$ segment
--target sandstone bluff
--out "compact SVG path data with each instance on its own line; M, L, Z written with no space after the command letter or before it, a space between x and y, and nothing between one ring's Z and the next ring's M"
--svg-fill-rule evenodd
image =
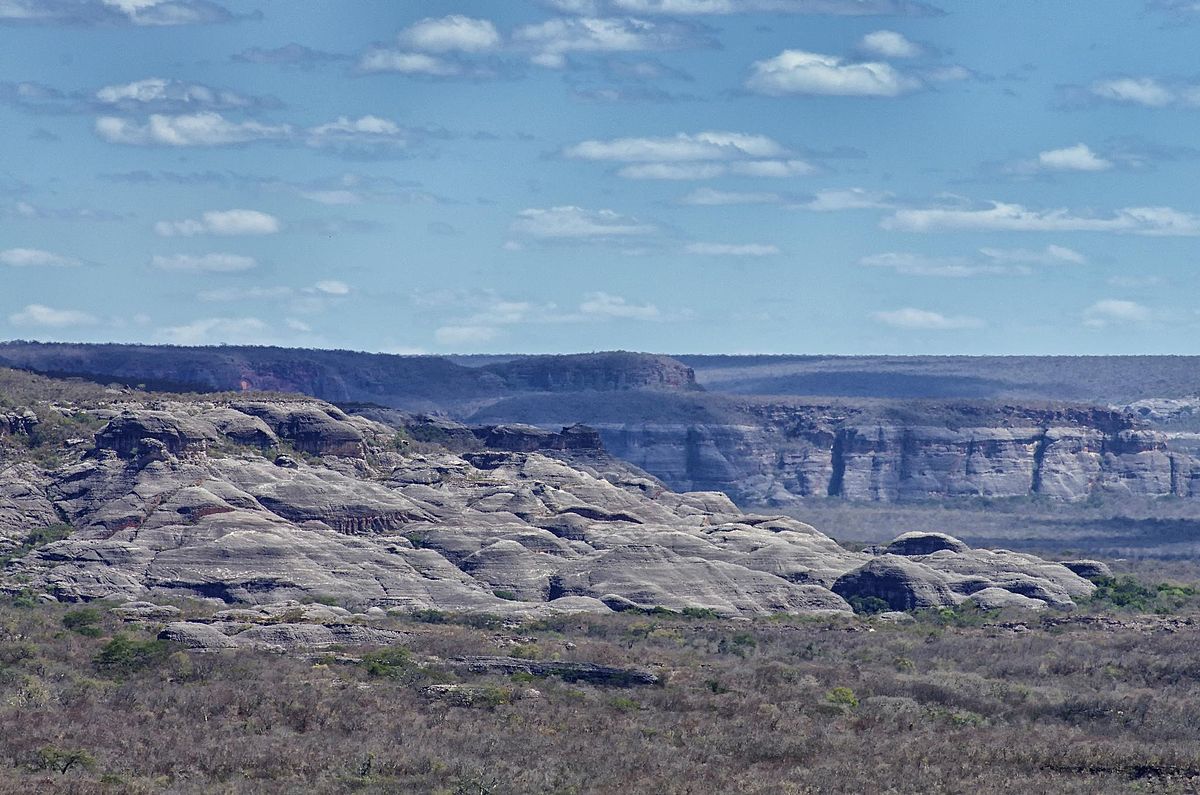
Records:
M787 517L743 513L723 493L670 491L656 478L603 452L595 434L580 426L529 436L509 428L478 434L476 449L463 452L405 438L395 428L310 399L253 396L148 399L144 394L112 389L93 401L45 401L7 411L0 425L0 553L9 559L0 576L3 587L62 600L152 600L179 595L261 605L322 597L389 610L443 609L527 616L553 611L704 608L726 616L849 611L858 599L896 610L959 604L971 598L981 605L1069 608L1095 586L1066 566L1011 552L972 549L952 538L922 534L865 552L850 552L811 526ZM61 540L29 546L30 533L51 526L63 528ZM88 435L71 436L68 431L90 427Z

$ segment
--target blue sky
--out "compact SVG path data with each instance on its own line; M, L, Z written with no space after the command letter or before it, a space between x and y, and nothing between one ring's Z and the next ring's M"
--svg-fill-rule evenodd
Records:
M1191 0L990 3L899 0L312 0L306 3L181 0L0 0L0 338L194 344L259 343L412 353L588 351L1039 354L1198 353L1200 272L1200 68L1196 60L1200 4Z

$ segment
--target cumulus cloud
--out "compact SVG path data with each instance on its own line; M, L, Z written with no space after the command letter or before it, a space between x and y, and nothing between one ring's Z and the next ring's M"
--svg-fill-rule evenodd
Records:
M253 99L229 90L213 88L206 85L165 78L152 77L128 83L104 86L95 92L94 99L99 105L115 107L127 110L163 110L184 111L190 109L242 109L272 103L259 99Z
M860 263L864 266L889 269L904 275L957 278L979 276L1026 275L1033 273L1033 266L1072 265L1086 263L1086 258L1077 251L1058 245L1050 245L1041 250L1020 249L980 248L976 257L960 256L931 256L917 253L901 252L887 252L861 258Z
M1037 158L1037 164L1042 170L1059 171L1101 171L1113 168L1113 162L1099 156L1083 143L1072 146L1040 152Z
M638 304L632 303L621 297L602 292L595 292L586 296L579 308L580 313L586 317L649 320L658 319L661 315L659 310L654 304Z
M978 318L967 316L948 316L937 312L910 307L895 310L875 312L871 317L876 321L894 328L910 330L957 330L982 327L984 323Z
M159 27L219 23L231 21L237 18L226 7L210 0L0 0L0 25L62 25L96 27L130 26Z
M1098 98L1123 103L1137 104L1147 107L1164 107L1176 101L1176 95L1174 91L1161 84L1157 79L1148 77L1124 77L1096 81L1091 84L1090 89L1091 93Z
M784 95L793 94L894 97L922 88L920 79L902 73L886 62L849 62L839 57L798 50L786 50L775 57L754 63L746 85L751 91L771 95Z
M883 208L892 207L892 194L886 192L876 191L860 188L850 188L848 189L834 189L818 191L810 201L797 205L802 209L818 212L832 212L863 209Z
M399 35L400 42L415 49L433 52L447 52L451 51L478 52L493 49L500 44L500 36L494 25L488 20L471 18L461 15L452 15L440 18L429 18L423 19L402 31Z
M12 325L51 328L62 328L94 324L98 322L96 317L86 312L70 309L59 309L40 304L30 304L23 309L8 316L8 320Z
M403 51L386 48L372 48L362 55L358 65L359 71L370 73L392 72L402 74L441 77L457 76L463 72L462 67L457 63L425 53Z
M241 272L257 267L257 262L253 257L224 253L212 253L201 255L192 255L182 254L166 256L156 254L151 261L152 266L159 270L183 272L214 273Z
M264 344L277 341L269 325L260 319L253 317L214 317L199 319L187 324L163 328L158 331L158 336L168 343L182 345L227 344Z
M695 206L721 206L767 204L779 203L783 201L783 196L777 193L769 192L747 192L725 191L704 187L692 191L676 200L679 204Z
M588 140L567 148L563 153L566 157L585 160L625 162L629 164L616 171L619 176L630 179L691 180L709 179L726 175L758 177L793 177L813 173L816 169L805 161L789 157L787 148L766 136L732 132L709 131L694 134L682 133L666 137L635 137L606 140Z
M704 242L688 244L685 249L687 253L704 256L762 257L778 255L780 250L776 245L754 243L748 244L732 244Z
M29 248L12 248L0 251L0 264L12 267L64 267L77 266L82 263L78 259L44 250Z
M1020 249L1004 249L989 247L981 248L979 253L996 262L1019 263L1043 265L1084 264L1088 259L1080 252L1053 243L1040 250Z
M903 275L935 277L958 278L987 275L1001 275L1024 274L1031 272L1027 267L1013 266L988 262L979 262L966 257L936 257L913 253L899 252L887 252L864 257L860 260L861 264L868 267L889 269Z
M551 68L563 68L566 64L566 55L573 53L673 50L696 46L710 42L695 27L681 23L651 21L629 18L578 17L552 19L518 28L512 35L515 45L533 52L532 60L535 64Z
M307 133L306 142L310 147L340 151L346 153L381 153L407 148L409 131L392 121L371 115L356 118L340 117L335 121L311 128Z
M127 118L103 116L95 121L95 131L105 142L138 146L207 147L246 143L256 141L286 139L294 133L290 125L270 125L251 120L238 122L228 120L216 111L180 115L152 114L144 124Z
M1056 232L1073 231L1124 233L1151 236L1200 236L1200 216L1167 207L1136 207L1119 209L1107 216L1079 215L1067 209L1033 210L1018 204L994 202L989 207L977 209L950 208L900 209L882 222L883 228L902 231L921 232L974 230Z
M859 49L870 54L885 58L909 58L916 57L922 54L922 48L908 39L902 34L891 30L879 30L867 34L859 41Z
M210 211L203 213L200 219L188 219L177 221L161 221L155 224L155 232L163 237L178 236L212 235L225 236L274 234L281 230L283 224L274 216L260 211L243 209L233 209L224 211Z
M635 237L655 233L656 227L619 214L609 209L589 210L575 206L557 206L549 208L532 208L521 211L512 226L513 231L533 238L547 240L580 240Z
M123 117L103 116L96 120L95 129L100 138L110 143L139 146L190 147L214 147L269 141L296 143L301 142L311 147L349 154L384 154L407 147L411 131L387 119L372 115L353 118L342 116L330 122L299 131L287 124L272 125L253 120L233 121L214 111L190 114L151 114L144 123Z
M621 138L609 140L588 140L567 148L563 153L568 157L593 160L605 160L627 162L663 162L717 160L747 157L776 157L786 153L786 149L779 143L765 136L731 132L708 131L695 134L679 133L673 136L656 138Z
M1115 325L1141 324L1150 320L1152 316L1151 310L1143 305L1129 300L1117 299L1104 299L1096 302L1083 311L1083 325L1094 328L1102 328Z
M610 5L617 10L633 13L688 16L693 15L729 15L747 13L786 13L804 15L861 16L889 15L904 16L936 16L944 12L930 4L913 0L609 0ZM548 0L563 10L581 6L595 10L596 0Z

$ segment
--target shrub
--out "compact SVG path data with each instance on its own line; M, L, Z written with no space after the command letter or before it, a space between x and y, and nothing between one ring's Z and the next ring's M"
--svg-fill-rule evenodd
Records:
M831 704L847 707L853 709L859 705L859 700L851 688L839 686L832 689L826 694L826 701Z
M500 599L510 601L520 601L518 596L514 591L505 589L498 589L493 591L494 596Z
M166 641L154 640L141 641L129 638L123 635L118 635L109 641L92 660L98 671L111 675L122 676L160 665L167 659L171 651L170 645Z
M66 774L72 768L77 766L86 769L91 769L96 764L93 756L85 751L60 749L54 746L47 746L38 750L32 766L36 770L52 770L61 774Z
M890 611L892 607L884 600L875 596L864 596L854 595L846 599L855 613L860 614L875 614Z
M99 637L100 629L96 626L101 620L100 612L92 608L83 608L67 612L61 620L62 625L69 630L88 637Z

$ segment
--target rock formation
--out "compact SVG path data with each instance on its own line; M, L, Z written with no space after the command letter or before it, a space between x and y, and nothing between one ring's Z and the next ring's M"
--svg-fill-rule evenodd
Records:
M512 427L470 433L481 449L456 453L430 445L420 453L399 446L394 429L314 400L246 399L218 401L164 401L93 406L94 415L108 418L90 446L62 449L62 464L45 471L9 448L0 475L0 536L13 541L40 527L66 521L75 532L8 562L0 582L67 600L110 598L144 600L179 594L253 605L320 596L387 609L473 610L527 616L552 611L704 608L722 615L847 612L847 597L878 596L897 609L956 604L981 591L997 605L1005 600L995 589L1028 598L1028 605L1066 607L1094 586L1065 567L1022 555L974 550L947 536L903 535L878 555L849 552L819 531L792 518L743 514L721 493L679 493L599 449L596 432L576 425L554 433ZM193 645L322 646L350 639L351 629L291 640L275 630L238 631L171 625L171 638ZM135 618L146 603L134 601L127 609Z

